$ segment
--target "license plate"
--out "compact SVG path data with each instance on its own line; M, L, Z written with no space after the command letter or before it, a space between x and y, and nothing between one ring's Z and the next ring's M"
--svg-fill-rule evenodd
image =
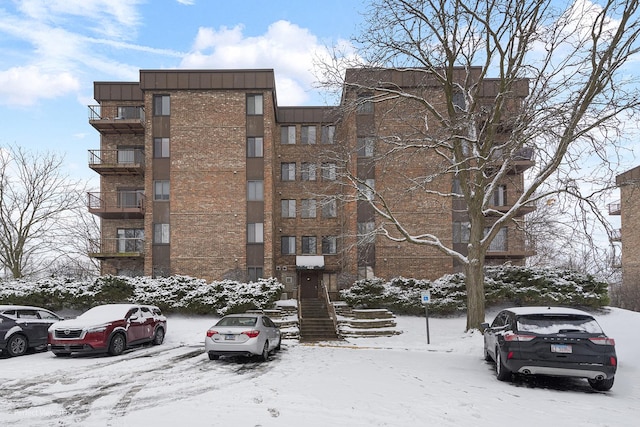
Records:
M235 335L231 334L227 334L226 336L225 334L225 340L235 340Z
M569 344L551 344L551 352L567 354L572 353L572 346Z

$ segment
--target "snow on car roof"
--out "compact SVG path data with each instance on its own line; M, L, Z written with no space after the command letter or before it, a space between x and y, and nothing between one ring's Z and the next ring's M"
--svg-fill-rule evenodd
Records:
M590 314L584 311L576 309L565 307L538 306L537 306L530 307L516 307L505 309L512 312L517 315L546 314L565 314L584 315L591 316Z
M127 313L131 309L139 307L139 305L133 304L108 304L94 307L88 310L78 317L96 319L113 320L123 318Z
M0 305L0 311L10 310L23 309L27 309L40 310L43 308L39 307L32 306L18 305Z

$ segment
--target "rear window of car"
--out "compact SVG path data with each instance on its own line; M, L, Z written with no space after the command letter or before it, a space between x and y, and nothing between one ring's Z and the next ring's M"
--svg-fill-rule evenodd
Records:
M602 329L594 318L589 316L569 315L526 315L517 317L517 330L523 332L530 332L540 334L551 334L575 332L582 332L594 334L603 334Z
M257 321L257 317L226 317L219 320L216 326L239 326L246 327L255 326Z

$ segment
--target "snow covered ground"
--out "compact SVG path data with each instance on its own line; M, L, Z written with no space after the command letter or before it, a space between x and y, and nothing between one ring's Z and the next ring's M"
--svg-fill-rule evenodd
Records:
M396 319L402 334L383 338L353 338L339 344L307 345L290 340L266 363L250 360L209 361L203 347L204 332L216 321L213 317L169 317L166 341L162 346L135 349L117 357L92 357L57 358L48 352L0 360L0 425L43 426L167 426L190 425L221 426L469 426L480 427L504 424L526 426L636 426L640 395L640 314L613 308L607 313L596 316L607 333L616 339L619 367L615 385L609 393L594 392L585 380L561 379L519 379L511 383L496 381L492 366L482 359L482 336L478 333L464 333L465 317L430 319L431 344L427 344L425 318L400 317ZM495 311L486 316L491 322Z

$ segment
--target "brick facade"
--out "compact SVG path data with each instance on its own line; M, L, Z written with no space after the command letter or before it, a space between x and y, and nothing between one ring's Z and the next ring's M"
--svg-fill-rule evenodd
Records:
M420 148L386 155L383 140L390 137L415 138L415 128L426 119L411 102L381 101L367 114L338 107L279 107L276 103L273 70L142 71L140 83L95 83L95 97L103 114L91 122L101 133L101 152L136 148L144 150L144 166L138 171L118 173L118 165L109 174L100 169L102 194L138 188L144 191L144 209L138 213L102 212L102 247L96 254L102 261L102 273L156 275L161 274L188 275L210 280L254 275L279 278L290 292L295 292L298 279L296 260L299 255L324 256L324 265L319 273L332 291L336 291L342 277L352 279L367 272L386 278L401 276L433 279L454 271L453 259L430 247L399 243L380 237L365 244L357 238L359 227L379 221L362 202L355 202L356 188L342 185L330 177L328 163L347 168L353 176L375 182L375 189L393 206L402 222L431 233L448 245L452 244L453 210L451 199L434 194L451 192L453 177L439 173L447 166L435 152ZM510 260L509 251L523 253L525 248L522 232L516 227L509 228L509 249L498 261ZM522 172L509 175L505 182L505 200L514 200L523 189ZM123 106L145 108L141 120L116 120L107 113ZM119 239L116 251L105 250L106 241L126 235L143 244L125 252ZM419 187L407 192L407 181L432 176L429 193ZM262 138L262 154L254 157L246 151L249 138ZM373 156L358 155L358 143L366 138L374 139ZM154 106L163 100L157 96L166 96L171 108L165 114L155 113ZM168 183L168 197L154 199L154 190L163 183ZM159 155L154 147L163 142L157 138L168 139L168 156ZM262 199L250 200L255 182L262 182ZM283 144L283 127L290 127L295 144ZM255 115L248 104L260 96L262 111ZM443 95L432 88L419 87L436 101ZM332 145L322 135L330 126L335 131ZM295 213L283 212L283 200L295 206ZM323 254L323 241L338 245ZM123 229L144 229L144 236L138 240L136 232ZM296 246L288 253L283 253L283 243ZM357 94L346 91L344 103ZM520 254L511 261L523 262ZM249 241L254 232L258 241ZM315 139L302 141L315 133Z

